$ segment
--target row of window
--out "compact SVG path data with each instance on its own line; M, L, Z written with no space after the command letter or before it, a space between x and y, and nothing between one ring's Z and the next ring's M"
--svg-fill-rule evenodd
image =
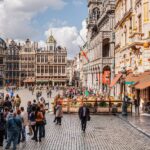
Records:
M34 61L36 59L34 57L26 56L27 57L22 57L21 60L24 61L24 60L27 61L32 61L30 60Z
M48 63L49 60L47 55L40 55L42 56L38 55L37 58L37 62L46 63ZM65 60L65 56L54 56L54 62L57 63L65 63L66 61Z
M22 63L21 68L29 68L34 69L34 64L23 64Z
M37 73L47 73L51 74L56 73L60 73L61 75L61 73L65 74L66 70L65 66L37 66Z

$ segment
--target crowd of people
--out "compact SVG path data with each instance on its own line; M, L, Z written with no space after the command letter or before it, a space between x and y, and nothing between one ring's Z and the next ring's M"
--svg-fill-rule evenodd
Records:
M21 142L24 142L26 139L26 134L33 135L31 139L37 142L41 142L41 139L45 137L45 127L46 123L45 110L45 104L44 100L41 99L40 101L34 100L32 101L34 102L28 101L27 107L26 111L24 107L20 107L21 102L21 98L18 96L20 95L12 96L8 94L3 98L1 96L0 101L0 146L3 146L4 140L5 138L6 144L5 149L10 149L8 148L12 145L10 144L13 143L13 150L16 150L16 146ZM27 132L28 130L28 134Z

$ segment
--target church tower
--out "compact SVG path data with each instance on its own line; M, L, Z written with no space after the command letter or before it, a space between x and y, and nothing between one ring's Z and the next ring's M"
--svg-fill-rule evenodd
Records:
M88 40L90 40L92 36L92 33L93 27L94 29L97 24L97 22L101 15L102 7L102 0L88 0L88 17L87 22L88 36Z
M48 38L46 42L47 47L47 51L51 51L52 52L56 50L56 45L57 43L52 34L51 32L51 34Z

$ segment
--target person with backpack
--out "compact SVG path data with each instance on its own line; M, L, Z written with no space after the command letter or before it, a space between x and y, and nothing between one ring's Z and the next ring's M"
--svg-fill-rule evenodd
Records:
M35 134L35 141L38 142L38 141L41 142L42 134L42 129L43 121L44 117L42 111L41 113L40 107L37 107L37 109L35 113L36 129ZM39 137L38 135L39 133Z
M33 137L30 139L35 140L36 138L36 124L35 115L36 107L32 107L32 110L29 116L29 119L30 123L33 133Z
M5 133L5 127L6 123L3 112L1 110L0 115L0 146L3 146L4 137Z
M16 150L16 146L18 142L19 133L22 126L21 119L16 117L16 114L12 112L14 111L12 110L11 109L8 120L7 121L7 126L8 138L7 143L5 149L9 149L11 145L11 142L13 142L13 150Z

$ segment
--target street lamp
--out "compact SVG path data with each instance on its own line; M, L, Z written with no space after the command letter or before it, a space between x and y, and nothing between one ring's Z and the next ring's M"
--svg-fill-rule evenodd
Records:
M124 96L121 98L123 99L122 110L122 115L125 116L127 115L127 102L126 98L127 100L126 92L125 79L125 78L127 74L126 68L124 66L121 72L122 74L122 82L123 90L122 88L123 93L124 94L120 96Z

